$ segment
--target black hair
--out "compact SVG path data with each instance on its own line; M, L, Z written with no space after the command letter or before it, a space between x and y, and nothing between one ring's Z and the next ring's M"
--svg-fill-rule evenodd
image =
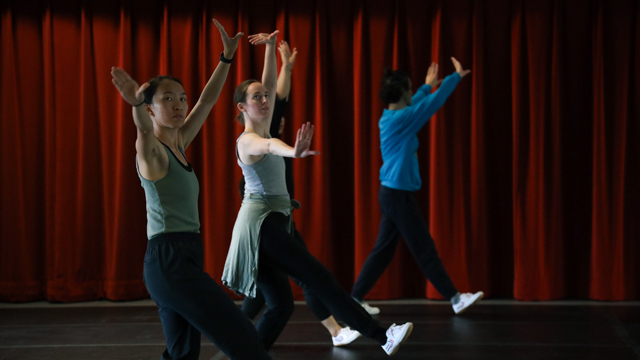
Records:
M234 103L236 104L241 103L246 104L246 96L248 88L252 83L258 82L259 81L254 79L251 79L244 81L236 87L234 95ZM245 126L244 119L244 115L241 111L236 118L241 125Z
M379 95L382 101L388 104L398 102L402 97L405 91L410 89L410 78L405 72L398 70L392 70L389 68L385 68L381 88Z
M167 75L158 75L148 81L150 85L147 89L144 90L144 97L145 95L144 103L149 104L153 103L153 98L161 81L166 80L171 80L176 82L183 86L182 82L178 79L174 77Z

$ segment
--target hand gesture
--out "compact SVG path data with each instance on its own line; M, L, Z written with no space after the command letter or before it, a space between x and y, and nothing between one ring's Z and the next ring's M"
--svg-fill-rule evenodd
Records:
M294 147L294 158L303 158L312 155L317 155L321 153L317 151L313 151L309 150L310 144L313 136L314 130L314 126L310 122L306 122L308 123L302 125L302 127L298 130L296 140Z
M112 78L112 82L121 94L124 100L133 106L141 105L145 98L144 94L144 90L150 86L149 82L145 83L141 86L126 73L123 69L116 67L112 67L111 72Z
M470 73L471 73L471 70L463 70L463 68L461 64L453 57L451 57L451 59L455 67L456 71L460 76L461 78L465 76Z
M437 78L438 74L438 64L432 62L428 70L425 81L425 84L429 85L433 88L434 88L442 82L442 79L438 80Z
M252 45L269 44L273 45L277 43L277 35L279 32L279 30L277 30L270 34L264 33L255 34L248 37L249 40Z
M278 49L280 53L282 62L282 66L289 70L293 68L296 58L297 54L297 50L298 49L294 48L292 53L289 46L287 42L283 40L280 43Z
M224 48L224 57L228 59L232 58L238 46L239 40L245 33L240 32L236 34L233 38L230 38L224 28L216 19L212 19L219 31L221 36Z

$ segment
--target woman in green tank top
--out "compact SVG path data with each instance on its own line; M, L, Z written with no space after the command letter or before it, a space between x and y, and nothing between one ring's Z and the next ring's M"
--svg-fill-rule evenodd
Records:
M243 34L239 33L230 38L220 23L213 20L220 32L224 47L219 63L192 111L188 113L187 95L180 81L168 76L159 76L139 86L123 69L112 67L112 81L123 97L133 108L133 118L137 129L136 162L146 197L149 241L144 261L144 280L151 297L157 304L167 344L162 359L199 359L201 333L206 336L231 359L270 359L250 321L236 306L222 289L203 269L203 249L199 234L199 224L197 204L198 182L184 152L198 133L218 98L228 74L231 61Z

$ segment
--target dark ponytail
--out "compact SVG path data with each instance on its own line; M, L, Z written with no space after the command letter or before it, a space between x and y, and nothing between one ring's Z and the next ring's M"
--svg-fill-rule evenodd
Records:
M257 80L251 79L243 82L236 87L234 95L234 103L236 104L241 103L246 104L246 96L248 88L252 83L258 82ZM244 120L244 115L241 111L236 117L240 124L244 126L245 125Z

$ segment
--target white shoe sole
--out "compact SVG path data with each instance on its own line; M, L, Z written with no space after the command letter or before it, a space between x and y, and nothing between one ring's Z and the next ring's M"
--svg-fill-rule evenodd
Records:
M362 334L358 334L358 335L352 338L347 341L338 344L334 344L334 347L340 347L345 346L350 344L354 341L358 339L361 335Z
M411 323L410 323L408 328L402 339L399 342L397 346L393 349L391 353L387 354L390 356L394 355L398 350L399 348L406 340L410 335L412 332L413 328L413 324Z
M472 302L467 306L462 309L458 312L455 314L457 315L461 314L466 311L466 310L474 305L483 298L484 294L482 291L481 294Z

